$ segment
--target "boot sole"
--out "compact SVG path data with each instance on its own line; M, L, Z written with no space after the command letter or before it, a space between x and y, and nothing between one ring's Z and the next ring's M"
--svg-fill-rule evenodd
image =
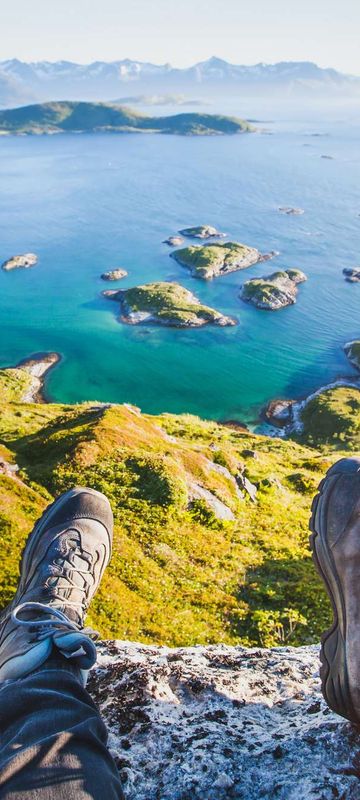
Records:
M65 502L77 495L83 493L84 489L77 487L67 491L49 505L46 508L41 516L37 521L32 531L27 540L21 556L20 565L20 576L26 569L26 563L31 560L32 555L35 549L40 536L42 535L44 529L46 530L48 521L53 513L58 511ZM16 606L18 598L22 594L23 590L22 580L20 579L19 586L11 602L0 614L0 622L5 617L8 612L10 607ZM87 487L86 492L95 496L105 497L102 493ZM109 559L111 555L111 540L108 534L109 542Z
M330 469L325 477L319 484L318 493L313 500L309 526L311 533L309 540L315 566L324 584L332 606L334 620L330 628L322 634L320 657L321 663L320 672L322 693L328 706L338 714L355 723L360 722L353 708L349 685L346 657L346 643L345 639L346 623L346 610L342 588L333 557L326 538L326 518L327 502L339 478L346 474L357 471L346 468L341 470L341 461ZM344 459L349 466L352 459Z

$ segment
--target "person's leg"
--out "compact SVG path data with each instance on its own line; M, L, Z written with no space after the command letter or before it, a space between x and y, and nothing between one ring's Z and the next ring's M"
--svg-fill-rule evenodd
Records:
M96 649L89 630L84 629L84 616L110 558L113 516L105 496L91 490L76 489L69 491L48 508L28 539L22 558L20 582L14 599L0 616L0 800L84 800L90 798L102 800L104 793L109 800L124 798L116 766L106 747L107 736L104 725L94 704L84 687L87 671L96 661Z
M355 723L360 723L360 458L345 458L336 463L328 472L324 480L320 483L318 495L314 498L310 526L312 533L310 541L316 566L323 581L332 604L334 619L331 628L325 632L322 638L321 657L321 675L323 695L328 705L337 713Z
M40 669L17 681L10 681L0 686L0 727L1 735L0 758L0 800L31 798L38 800L84 800L89 798L102 799L106 793L106 800L118 800L123 797L119 776L115 765L106 747L107 736L105 727L93 702L76 674L65 661L49 659Z

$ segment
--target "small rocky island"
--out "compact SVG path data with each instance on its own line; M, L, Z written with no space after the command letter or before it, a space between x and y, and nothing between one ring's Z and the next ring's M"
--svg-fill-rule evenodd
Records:
M241 270L261 261L267 260L275 255L275 253L271 253L267 255L263 255L255 248L236 242L228 242L224 243L217 243L206 245L196 245L187 247L170 253L170 257L174 258L177 262L189 269L194 277L200 278L206 280L238 270Z
M15 269L22 268L26 269L34 266L37 264L38 258L35 254L31 253L24 254L18 255L13 256L7 260L2 264L2 269L6 271L11 271Z
M347 343L344 347L345 353L351 364L360 370L360 340L354 340Z
M128 272L124 269L118 268L105 272L101 275L101 279L105 281L116 281L121 279L127 276Z
M179 233L183 236L190 238L195 238L204 240L210 238L225 238L226 234L218 231L215 227L207 225L201 225L180 230Z
M173 247L177 247L182 245L184 243L184 239L180 236L179 235L175 235L167 238L163 243Z
M358 268L344 268L343 271L345 278L348 282L355 283L360 282L360 267L356 267Z
M207 324L222 326L236 325L236 321L207 306L201 304L197 298L188 290L176 283L166 282L157 282L138 286L125 290L105 291L103 295L120 303L121 313L120 321L134 325L145 323L154 323L166 326L183 328L203 326Z
M296 216L304 214L304 209L300 208L285 206L281 207L279 207L279 212L288 215L292 216Z
M265 276L248 280L243 286L240 295L241 299L254 305L259 309L268 310L278 310L287 306L295 303L298 290L298 284L307 280L307 276L302 271L295 269L287 269L289 270L275 272L269 276Z

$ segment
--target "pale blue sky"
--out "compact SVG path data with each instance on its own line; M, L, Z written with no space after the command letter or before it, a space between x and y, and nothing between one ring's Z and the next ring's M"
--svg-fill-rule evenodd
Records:
M186 66L214 55L239 63L273 62L281 60L312 60L323 66L330 66L360 75L360 0L126 0L11 0L2 0L0 60L15 57L25 60L47 60L68 59L84 63L94 60L113 60L127 57L159 63L169 62L176 66Z

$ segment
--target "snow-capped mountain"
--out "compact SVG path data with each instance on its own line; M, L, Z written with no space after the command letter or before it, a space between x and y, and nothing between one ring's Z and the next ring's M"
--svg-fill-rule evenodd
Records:
M259 63L253 66L235 65L219 58L214 57L184 69L174 68L169 64L159 65L127 59L111 62L98 61L85 65L64 61L51 62L47 61L27 63L14 59L0 62L0 106L16 105L24 102L57 100L111 100L129 92L141 94L181 92L193 97L200 95L206 98L217 93L247 96L260 96L271 92L276 96L321 95L348 96L360 94L360 78L342 74L333 69L323 69L310 62L282 62L274 64Z

